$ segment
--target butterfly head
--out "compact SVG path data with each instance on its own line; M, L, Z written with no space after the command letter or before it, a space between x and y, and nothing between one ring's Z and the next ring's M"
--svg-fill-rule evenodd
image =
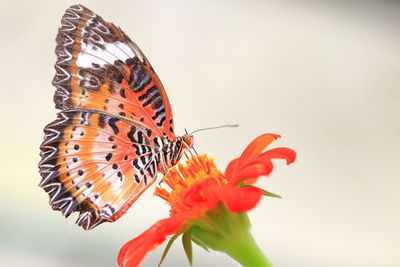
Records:
M193 135L189 134L186 134L182 136L182 139L184 143L185 143L187 147L191 149L192 148L193 148L194 143L194 139Z
M194 139L193 135L190 135L186 134L184 135L179 137L178 136L176 141L173 146L173 150L171 154L171 157L170 162L167 162L167 167L170 167L175 165L180 159L184 153L184 152L193 148ZM165 147L168 149L169 145Z

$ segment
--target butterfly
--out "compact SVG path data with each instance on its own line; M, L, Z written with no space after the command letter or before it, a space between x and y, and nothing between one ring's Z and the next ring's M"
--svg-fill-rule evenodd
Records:
M172 111L164 88L149 62L139 48L119 27L105 21L101 17L82 5L75 5L68 8L62 18L56 41L57 45L55 51L57 58L55 65L56 73L52 83L57 88L54 97L55 107L60 110L56 119L44 128L44 140L40 147L41 160L39 166L42 179L39 185L48 193L52 209L61 211L66 218L73 212L80 212L76 223L87 231L104 222L113 222L120 218L135 201L156 179L157 173L165 173L178 162L184 153L193 147L193 135L175 136L174 132Z

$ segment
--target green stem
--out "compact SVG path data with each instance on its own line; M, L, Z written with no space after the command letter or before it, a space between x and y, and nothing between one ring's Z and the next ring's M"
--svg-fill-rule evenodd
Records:
M240 237L236 237L235 240L231 240L231 242L227 242L225 249L222 251L224 252L233 258L245 267L272 267L272 265L264 255L258 247L250 233L245 234Z

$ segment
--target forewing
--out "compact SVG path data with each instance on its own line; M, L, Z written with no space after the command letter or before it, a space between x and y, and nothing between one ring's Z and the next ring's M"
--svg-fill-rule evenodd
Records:
M41 146L41 155L42 159L39 165L42 178L40 185L49 195L52 208L61 211L66 217L76 210L80 213L77 223L85 229L91 229L104 221L114 221L119 218L144 190L154 182L157 174L156 155L150 144L151 130L124 118L90 110L80 110L78 111L63 111L58 114L57 119L48 125L45 129L45 139Z
M119 27L105 21L100 17L82 5L75 5L67 9L62 19L60 28L56 39L57 43L56 51L57 61L55 65L56 73L53 82L57 89L54 98L57 109L65 110L80 108L100 110L125 117L145 125L160 136L164 134L174 141L172 114L169 100L159 79L148 61L140 50Z

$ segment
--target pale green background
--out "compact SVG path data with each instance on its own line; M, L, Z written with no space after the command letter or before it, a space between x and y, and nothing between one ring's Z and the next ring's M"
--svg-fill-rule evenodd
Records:
M239 123L241 128L204 132L196 135L196 150L215 158L221 169L242 151L252 138L264 132L280 133L284 137L273 145L294 147L298 154L297 162L288 168L280 161L269 179L261 184L268 190L283 195L283 199L265 199L250 215L256 240L276 267L367 266L400 266L400 172L400 4L394 1L230 1L214 0L192 1L163 0L129 1L80 1L122 28L144 51L166 87L175 117L176 132L229 123ZM1 90L0 173L0 265L5 267L116 266L115 259L120 246L159 219L167 216L167 207L149 191L116 223L103 225L92 231L85 232L74 224L75 218L66 219L49 208L47 195L37 185L40 179L38 172L39 146L43 137L42 128L55 118L52 86L55 38L63 12L73 1L3 1L0 5L1 44L0 55ZM194 258L195 266L238 266L229 257L215 252L207 253L196 247ZM188 266L179 242L173 248L164 266ZM155 266L162 252L160 248L150 254L142 266Z

